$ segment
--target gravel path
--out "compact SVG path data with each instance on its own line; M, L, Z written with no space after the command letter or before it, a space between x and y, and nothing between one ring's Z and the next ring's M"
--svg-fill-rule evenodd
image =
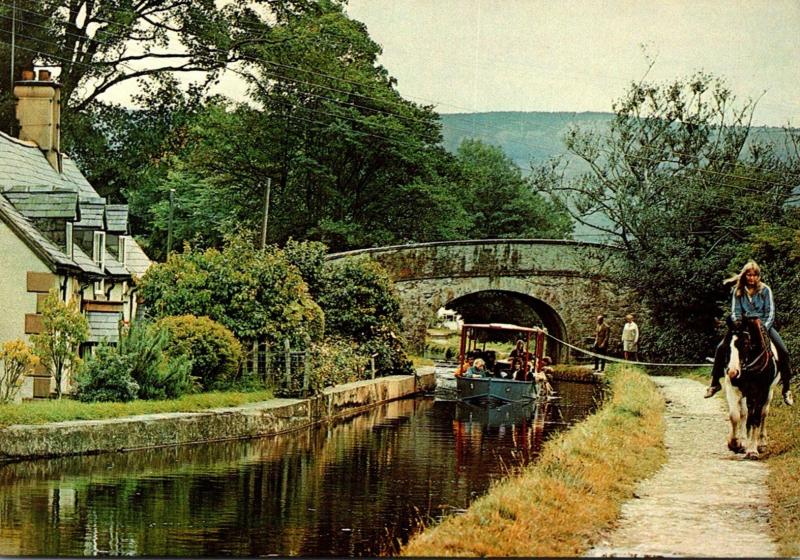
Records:
M640 484L636 491L636 497L624 504L617 528L605 536L586 556L662 556L775 557L778 550L768 533L769 504L766 484L767 466L763 462L744 460L742 455L731 454L726 445L729 426L723 392L711 399L703 399L705 387L695 380L666 377L652 377L667 400L665 441L668 454L667 462L654 476Z

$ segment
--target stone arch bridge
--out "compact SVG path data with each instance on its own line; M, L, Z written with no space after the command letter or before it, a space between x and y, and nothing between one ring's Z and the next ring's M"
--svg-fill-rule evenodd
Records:
M594 319L598 313L605 313L611 329L612 348L618 344L625 313L634 312L640 325L643 309L633 293L612 283L607 276L618 255L617 249L602 244L560 240L522 239L494 239L439 242L391 246L331 254L328 259L372 258L386 268L394 281L400 297L407 337L418 347L424 339L425 330L439 308L446 307L461 312L467 321L486 322L484 317L469 316L470 302L481 298L484 305L496 301L491 321L515 322L515 308L534 312L548 332L558 338L582 347L586 346L588 337L594 337ZM557 362L568 359L568 349L551 341L548 351Z

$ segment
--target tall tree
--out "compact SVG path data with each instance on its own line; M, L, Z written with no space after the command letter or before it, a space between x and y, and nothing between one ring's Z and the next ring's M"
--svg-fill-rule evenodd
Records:
M722 80L702 73L665 84L635 83L614 106L615 116L608 133L571 129L565 139L567 149L588 163L592 170L570 181L552 173L553 168L538 170L540 180L550 174L549 192L557 195L576 220L586 222L588 215L602 215L605 224L597 227L627 253L627 266L619 280L639 289L654 313L655 323L649 347L665 356L701 356L709 351L714 333L713 317L720 317L726 296L720 281L741 263L734 262L738 245L747 238L746 227L767 220L782 221L798 161L778 156L774 147L753 142L749 137L754 101L739 104Z

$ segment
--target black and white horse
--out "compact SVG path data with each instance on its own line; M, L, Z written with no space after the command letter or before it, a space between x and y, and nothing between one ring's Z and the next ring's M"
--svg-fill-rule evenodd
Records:
M764 448L767 440L766 419L773 393L773 389L779 379L776 350L758 318L746 317L731 326L730 339L730 358L726 368L723 385L729 407L731 430L728 440L728 448L737 453L744 452L749 459L756 459Z

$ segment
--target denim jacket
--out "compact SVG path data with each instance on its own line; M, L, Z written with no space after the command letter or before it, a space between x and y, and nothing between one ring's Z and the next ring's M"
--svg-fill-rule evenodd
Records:
M735 321L747 315L759 317L765 329L768 331L772 328L774 322L775 314L773 298L771 290L765 283L762 289L756 293L751 297L746 294L738 298L734 289L731 306L731 318Z

